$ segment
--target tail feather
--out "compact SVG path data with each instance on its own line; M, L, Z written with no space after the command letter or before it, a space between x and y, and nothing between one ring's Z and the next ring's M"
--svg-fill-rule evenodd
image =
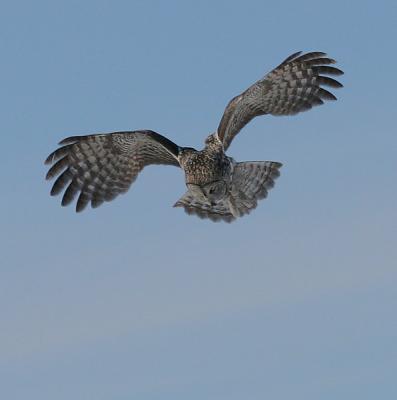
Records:
M236 217L248 214L251 210L256 208L258 201L267 197L268 191L274 187L275 181L280 175L279 169L281 168L282 164L277 162L265 161L257 161L253 162L241 162L236 164L234 168L232 183L232 188L230 196L230 201L233 205L234 213L233 213Z
M234 165L231 189L228 197L219 201L215 204L210 204L204 196L199 196L195 193L189 190L175 203L174 207L184 207L186 214L194 214L202 218L208 218L215 222L220 221L231 222L240 217L249 213L256 207L259 200L266 197L270 189L274 186L275 180L280 175L279 170L283 164L269 161L258 161L256 162L241 162Z
M199 218L204 219L208 218L215 222L222 221L228 222L232 222L235 218L231 212L227 203L227 201L221 201L214 205L212 205L204 199L200 197L193 193L189 189L174 205L174 207L183 207L186 213L190 215L194 214L198 216Z

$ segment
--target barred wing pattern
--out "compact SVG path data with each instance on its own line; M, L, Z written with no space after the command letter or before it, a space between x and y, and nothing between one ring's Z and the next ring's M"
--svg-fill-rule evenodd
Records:
M314 106L323 104L324 100L337 100L334 95L321 87L322 85L337 88L342 87L341 83L329 77L321 75L343 75L342 71L328 64L335 64L335 60L326 57L326 53L320 52L312 52L301 55L299 51L293 54L286 59L277 67L242 93L231 100L226 107L217 131L218 136L223 143L226 150L234 138L245 125L257 116L268 114L275 115L293 115L310 109Z
M139 172L146 166L152 164L162 164L179 166L177 159L179 148L176 144L156 132L147 130L68 137L60 142L61 147L50 154L44 164L53 164L46 175L46 179L51 179L58 176L51 190L51 195L57 195L65 189L62 200L63 207L70 204L79 193L76 205L76 212L82 211L90 201L93 208L100 206L103 202L112 200L118 195L127 191L136 178Z

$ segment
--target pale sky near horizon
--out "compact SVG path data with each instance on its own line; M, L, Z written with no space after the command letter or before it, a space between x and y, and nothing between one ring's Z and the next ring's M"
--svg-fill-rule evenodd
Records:
M131 400L174 400L397 399L397 291L397 207L396 57L397 9L395 2L247 1L97 1L3 1L0 17L2 155L0 177L2 184L0 246L0 398L10 400ZM72 135L144 128L155 130L179 144L200 148L206 136L215 129L229 100L297 50L327 52L346 73L340 80L345 87L334 92L339 99L295 117L257 117L234 141L228 153L237 160L272 160L284 163L281 176L267 199L250 215L230 224L216 224L187 215L171 206L185 191L182 171L171 167L147 167L127 194L99 208L76 215L73 207L61 208L59 197L51 199L43 161L62 138Z

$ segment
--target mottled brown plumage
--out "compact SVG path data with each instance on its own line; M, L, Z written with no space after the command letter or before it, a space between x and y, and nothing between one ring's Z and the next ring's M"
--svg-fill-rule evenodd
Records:
M94 209L106 201L112 200L119 194L126 192L135 180L139 172L146 166L152 164L165 164L179 166L177 158L178 146L162 136L152 131L136 131L134 132L118 132L110 134L101 134L69 137L59 143L64 146L56 150L47 157L45 164L53 164L45 178L50 179L59 175L52 188L51 195L56 195L66 188L62 200L62 206L69 205L79 193L75 211L82 211L90 201Z
M225 110L218 129L218 134L226 150L233 139L245 125L255 117L266 114L277 115L293 115L309 109L314 106L323 104L324 100L337 100L334 95L320 86L322 85L336 88L343 87L338 81L319 74L334 75L340 75L344 73L340 70L326 65L334 64L335 60L326 57L324 52L311 52L303 55L299 52L291 55L277 67L242 93L231 100Z
M228 222L249 213L274 185L274 181L279 175L280 163L268 161L248 162L237 162L225 155L225 151L230 145L233 139L247 123L257 116L266 114L277 115L291 115L307 110L328 100L336 100L335 96L321 86L337 88L342 87L339 82L324 75L342 75L342 71L328 65L336 62L332 59L327 58L325 53L315 52L303 54L299 52L290 56L277 67L242 93L231 100L225 110L217 131L207 137L204 149L200 151L190 148L179 146L163 136L150 130L121 132L69 137L60 142L61 147L49 155L44 163L52 165L47 174L46 179L57 178L50 193L55 196L63 191L62 205L69 205L77 196L76 211L81 211L90 203L94 209L106 201L112 200L118 195L126 192L144 167L153 164L175 165L182 168L185 173L185 180L188 190L176 203L174 207L183 207L188 214L193 214L216 221L222 220Z

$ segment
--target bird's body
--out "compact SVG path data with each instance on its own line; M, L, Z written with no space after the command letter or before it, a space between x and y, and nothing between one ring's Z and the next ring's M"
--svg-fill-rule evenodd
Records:
M190 148L180 150L179 160L181 167L185 173L185 182L188 190L185 194L174 206L179 207L184 207L187 212L216 221L221 219L229 222L246 213L256 206L257 199L262 198L267 194L267 190L274 185L273 181L279 174L280 163L271 162L239 163L226 155L221 141L220 141L216 133L208 136L206 140L204 149L200 151ZM256 185L255 193L251 193L249 197L245 197L243 184ZM244 175L256 168L255 174L258 179L253 180L251 176L247 183ZM266 173L259 175L259 169L265 169ZM242 199L246 202L241 204L237 199Z
M215 135L211 134L207 139L204 149L200 151L191 148L183 149L179 157L180 164L185 173L185 178L186 184L204 185L210 182L221 180L227 182L232 168L233 159L225 155L222 143L217 139Z
M319 74L338 75L343 73L337 68L326 66L336 61L324 57L325 53L314 52L301 55L295 52L276 68L241 94L232 99L227 106L217 130L206 138L204 150L199 151L192 148L179 146L163 136L150 130L121 132L71 137L65 139L59 144L63 145L47 157L46 164L54 163L47 174L47 180L58 175L51 192L52 196L59 193L66 188L61 205L67 205L79 194L76 210L81 212L90 201L93 208L113 199L119 194L126 192L139 173L147 164L167 164L181 167L185 174L185 181L188 191L175 203L174 207L183 207L188 214L195 214L202 218L208 218L214 221L223 220L229 222L245 214L249 213L274 185L274 181L279 175L281 163L269 161L237 162L224 154L236 134L255 116L267 114L278 115L292 115L323 103L323 100L332 100L337 99L330 93L319 86L339 87L343 86L333 79Z

